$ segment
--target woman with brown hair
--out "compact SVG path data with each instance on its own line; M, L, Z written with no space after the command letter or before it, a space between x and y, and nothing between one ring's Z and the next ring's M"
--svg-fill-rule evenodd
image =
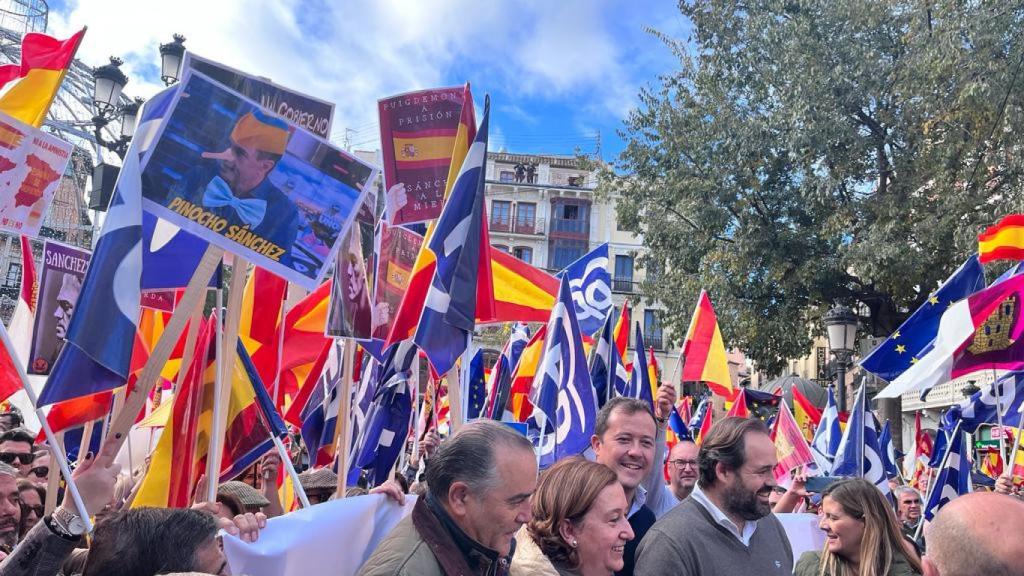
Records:
M627 504L624 492L615 473L603 465L576 456L558 462L541 475L532 503L532 518L517 535L517 546L511 568L511 575L548 575L607 576L624 566L624 546L634 535L627 518Z
M837 481L823 492L821 526L827 537L825 548L820 552L807 552L799 560L794 570L794 576L908 576L922 573L921 562L913 547L901 534L900 525L891 507L883 495L872 483L860 478Z

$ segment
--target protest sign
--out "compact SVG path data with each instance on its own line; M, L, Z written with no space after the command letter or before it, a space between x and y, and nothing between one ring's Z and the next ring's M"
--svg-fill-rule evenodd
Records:
M376 168L340 150L302 128L298 128L237 93L194 71L186 72L168 116L144 160L142 190L144 209L212 243L311 291L321 282L333 255L378 172ZM312 225L325 219L341 223L335 227Z
M91 255L89 251L46 240L43 249L43 263L29 359L28 374L48 375L54 362L64 345L68 327L88 266Z
M422 236L402 227L390 226L381 221L380 228L380 244L378 255L376 282L374 293L374 308L386 319L376 324L373 331L373 339L386 339L390 329L391 323L409 283L409 279L423 240Z
M373 195L368 195L359 211L355 222L342 242L336 257L329 309L325 332L328 337L370 340L373 329L381 320L381 313L374 310L371 290L375 283L373 278L375 249L374 226L375 221Z
M334 108L334 104L279 86L266 79L258 78L224 65L187 52L183 66L184 70L192 69L203 74L217 82L259 103L261 107L322 138L329 139Z
M436 219L440 214L465 91L463 87L450 87L408 93L379 100L378 107L385 180L385 186L388 190L399 184L404 185L406 204L398 209L396 214L389 214L391 223L400 224Z
M72 145L0 112L0 228L37 238L44 218L71 157Z

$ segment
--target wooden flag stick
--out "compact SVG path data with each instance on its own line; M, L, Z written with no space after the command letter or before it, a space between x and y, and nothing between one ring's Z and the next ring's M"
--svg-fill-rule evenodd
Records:
M211 444L207 456L208 468L207 474L209 494L213 494L209 501L214 501L219 478L227 424L227 418L233 385L234 367L237 357L237 344L244 287L248 271L248 261L234 254L231 281L227 307L223 321L223 335L217 355L217 371L218 379L214 415L214 431L211 435Z
M208 246L181 299L147 361L133 389L126 396L124 406L115 419L109 433L114 437L118 451L123 444L138 415L144 406L149 394L156 383L163 368L170 356L183 330L191 312L205 296L207 286L223 254L223 249L212 245Z
M462 389L462 371L468 372L468 362L467 355L464 353L459 363L452 367L447 376L448 384L447 388L449 403L449 424L450 434L454 434L460 429L463 422Z
M89 450L91 438L94 432L95 420L91 420L84 424L78 452L76 462L76 466L80 465L85 462L85 457Z
M72 476L66 454L63 449L62 443L58 442L45 414L38 408L38 397L28 381L28 377L23 364L16 360L18 356L6 330L0 323L0 340L2 340L3 349L0 353L6 353L10 361L17 371L22 387L25 391L39 421L51 450L51 455L57 462L67 484L67 492L84 524L86 532L92 532L93 526L87 510Z
M336 449L336 456L338 463L337 498L344 498L345 496L350 457L349 453L352 433L350 421L352 386L352 372L355 359L355 341L347 338L344 345L343 358L341 365L342 377L340 385L337 417L336 426L340 426L338 434L338 445Z
M190 316L183 355L175 381L173 391L175 395L181 387L187 373L190 364L194 355L199 329L203 319L204 299L199 299Z
M48 473L46 498L44 512L45 515L49 515L55 510L57 502L57 498L60 480L60 467L51 465ZM58 432L55 437L55 442L57 445L57 449L63 451L64 441L63 443L64 432ZM55 457L53 454L53 448L50 446L51 454L51 461L55 461Z

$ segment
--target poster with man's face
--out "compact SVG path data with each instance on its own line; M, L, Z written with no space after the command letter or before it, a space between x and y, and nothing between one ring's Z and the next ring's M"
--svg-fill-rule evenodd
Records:
M197 72L187 71L168 113L144 162L142 177L143 208L225 250L245 258L287 280L311 290L322 281L338 247L379 170L269 110Z
M52 366L64 345L70 320L76 304L91 256L90 252L82 249L53 242L47 240L43 249L43 262L28 367L29 374L48 375Z

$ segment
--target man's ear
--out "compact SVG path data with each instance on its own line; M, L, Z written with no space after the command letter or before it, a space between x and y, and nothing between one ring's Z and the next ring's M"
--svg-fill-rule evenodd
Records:
M277 162L270 159L264 158L259 160L259 164L260 168L264 171L265 176L269 174L275 167Z
M601 444L601 438L595 434L591 438L591 446L595 453L597 453Z
M460 517L464 517L467 512L467 503L470 493L468 485L463 482L452 482L452 484L449 489L448 496L448 504L453 516Z
M728 466L722 462L718 462L715 466L715 474L717 479L727 482L730 480L731 476L735 474L736 472Z

